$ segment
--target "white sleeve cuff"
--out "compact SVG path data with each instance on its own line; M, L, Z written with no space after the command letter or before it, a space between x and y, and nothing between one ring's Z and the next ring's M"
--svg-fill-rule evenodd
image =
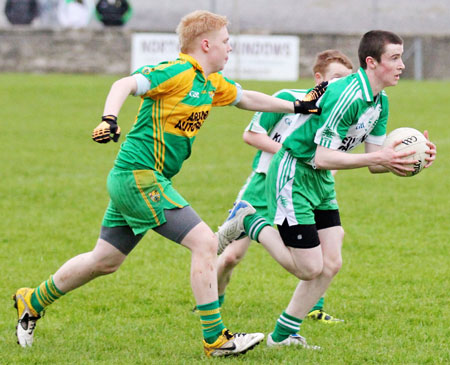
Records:
M230 105L234 106L235 105L240 102L240 101L242 97L243 91L242 87L239 83L235 83L237 89L237 93L236 98Z
M384 142L386 138L386 135L378 136L369 135L365 141L365 142L377 145L383 145Z
M150 89L150 81L143 75L138 73L138 74L131 75L135 78L137 84L137 88L135 93L134 96L138 96L143 95Z

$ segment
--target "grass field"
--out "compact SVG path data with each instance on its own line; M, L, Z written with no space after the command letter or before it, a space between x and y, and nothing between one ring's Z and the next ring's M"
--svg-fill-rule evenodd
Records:
M308 321L304 322L301 332L310 342L324 347L320 353L291 348L269 349L264 344L242 357L210 360L203 356L199 317L190 311L194 304L189 281L189 252L151 232L140 243L117 273L96 280L64 297L48 309L45 317L38 322L34 347L22 350L15 342L14 329L16 317L11 296L18 287L39 285L66 260L79 253L91 250L96 240L108 198L105 186L106 178L120 144L99 145L90 140L91 130L98 124L107 92L115 76L0 74L0 159L1 173L0 196L1 215L0 224L0 364L192 364L205 362L263 364L449 364L450 320L449 178L450 162L450 82L415 82L402 80L397 87L388 89L391 111L389 130L402 126L427 129L438 148L437 160L431 168L412 178L400 178L390 174L372 175L365 169L338 172L337 186L341 215L346 235L343 251L344 266L327 293L326 310L346 320L344 324L330 327ZM198 136L193 154L173 183L211 227L221 224L239 189L249 173L254 150L242 142L241 134L253 113L227 107L214 109ZM228 290L223 312L224 321L231 330L271 332L278 316L288 303L297 281L274 262L261 246L253 244L247 257L237 269ZM313 84L311 79L296 83L242 82L244 87L271 93L283 87L305 87ZM125 132L130 129L139 100L130 97L119 116L119 123Z

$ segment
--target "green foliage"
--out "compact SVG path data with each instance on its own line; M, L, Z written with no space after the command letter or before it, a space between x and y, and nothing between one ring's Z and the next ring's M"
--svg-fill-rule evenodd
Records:
M402 364L449 363L449 269L448 226L450 130L449 83L401 81L399 86L388 89L391 109L389 129L405 126L429 130L431 138L438 146L439 157L431 168L412 178L401 178L390 174L372 175L365 169L339 172L337 176L338 197L346 236L343 250L344 266L328 291L325 306L330 313L346 320L342 325L326 326L305 320L301 332L311 343L323 346L321 353L290 348L270 349L263 345L241 358L209 360L203 356L201 341L201 329L198 316L190 311L194 304L189 281L190 253L150 231L116 274L100 278L69 294L48 308L46 317L38 322L34 348L23 349L16 345L14 334L15 314L10 297L18 287L36 286L68 259L93 248L108 198L105 186L106 178L120 144L99 145L90 140L91 131L99 123L108 89L115 78L107 76L0 74L1 176L0 264L2 276L0 287L0 363L60 364L189 364L214 361L230 363L265 364ZM228 107L214 109L197 138L192 156L174 181L174 185L212 228L221 224L249 172L254 151L242 142L241 135L253 113ZM253 243L246 258L236 270L228 290L223 313L224 321L231 330L271 332L279 315L288 303L297 281L272 260L262 247ZM296 83L243 82L243 87L272 93L283 87L306 87L312 85L311 79ZM139 99L129 98L118 119L124 133L131 129Z

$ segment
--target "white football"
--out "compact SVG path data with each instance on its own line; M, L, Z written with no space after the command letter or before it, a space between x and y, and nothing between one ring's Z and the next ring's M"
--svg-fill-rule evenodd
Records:
M421 132L413 128L405 127L394 129L389 133L384 143L384 146L392 145L395 140L402 140L402 143L396 146L395 150L404 152L415 151L415 154L405 157L406 159L417 160L418 162L413 165L415 171L407 172L406 176L413 176L418 174L428 162L424 159L430 156L425 152L429 150L427 144L427 140ZM404 176L397 174L395 175Z

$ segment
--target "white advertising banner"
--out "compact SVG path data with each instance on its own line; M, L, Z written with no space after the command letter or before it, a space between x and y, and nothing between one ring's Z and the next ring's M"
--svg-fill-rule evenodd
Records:
M134 33L132 36L131 65L131 72L132 72L141 67L147 65L155 65L163 61L175 60L179 54L179 46L178 37L176 34L160 33Z
M299 78L299 38L295 36L272 36L250 35L241 35L231 38L231 43L233 50L225 67L223 74L231 78L242 79L267 80L281 80L294 81Z
M225 76L234 79L243 79L293 81L299 79L299 38L295 36L273 36L251 35L230 36L230 43L233 49L223 72ZM131 72L144 65L155 65L162 61L173 60L177 58L179 53L178 37L174 34L162 33L134 33L132 37L131 66Z

